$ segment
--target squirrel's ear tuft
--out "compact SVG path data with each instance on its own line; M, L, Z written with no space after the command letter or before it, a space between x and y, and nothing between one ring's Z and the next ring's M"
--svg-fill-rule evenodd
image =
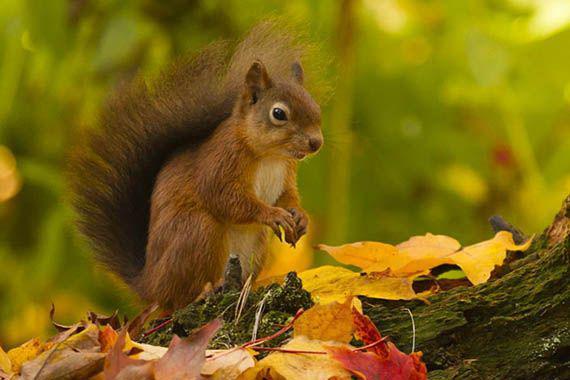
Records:
M261 61L257 60L256 59L250 67L246 75L246 85L252 104L256 103L259 97L260 92L272 86L272 84L265 67Z
M292 65L292 70L294 78L295 78L300 85L302 85L304 81L304 71L300 63L301 62L295 61Z

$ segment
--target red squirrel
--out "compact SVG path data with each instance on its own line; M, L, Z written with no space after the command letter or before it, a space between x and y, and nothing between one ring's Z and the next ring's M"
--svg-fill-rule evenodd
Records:
M299 202L296 179L298 161L318 151L323 143L320 108L303 86L304 72L300 62L303 46L296 38L269 24L260 24L233 50L225 43L213 44L191 58L173 65L152 86L139 82L122 89L110 100L102 115L100 129L89 132L71 160L71 190L80 230L92 244L97 259L120 277L145 301L159 303L164 309L177 309L195 300L207 284L219 283L230 254L238 256L245 277L258 274L267 257L269 231L280 236L283 227L285 241L294 245L307 230L308 217Z

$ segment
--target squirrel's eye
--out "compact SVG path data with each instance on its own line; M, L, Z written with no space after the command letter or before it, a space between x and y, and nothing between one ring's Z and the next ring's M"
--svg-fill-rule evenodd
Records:
M282 125L286 123L288 119L286 108L285 106L279 103L278 105L274 105L271 110L270 113L270 118L272 123L276 125Z
M278 120L283 121L287 120L287 118L284 110L276 107L277 108L273 108L273 117Z

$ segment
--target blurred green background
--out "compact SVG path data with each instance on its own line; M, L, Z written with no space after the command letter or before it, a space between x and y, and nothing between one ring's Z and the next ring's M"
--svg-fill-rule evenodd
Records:
M86 245L75 233L65 193L64 168L68 151L75 144L78 130L94 127L100 105L116 84L137 74L152 75L177 56L191 52L215 39L240 37L259 20L269 16L283 16L304 26L310 38L333 63L323 68L322 75L332 82L335 90L324 108L325 150L301 167L299 181L305 207L313 217L313 241L332 244L369 239L397 244L412 235L428 232L448 234L467 244L492 237L486 218L499 213L527 232L538 232L548 224L570 187L570 2L565 0L342 0L301 1L223 0L1 0L0 5L0 345L7 348L31 337L51 334L48 315L51 302L56 303L56 318L62 322L78 320L89 309L108 313L117 308L132 315L137 307L130 293L91 263ZM317 252L316 262L326 260Z

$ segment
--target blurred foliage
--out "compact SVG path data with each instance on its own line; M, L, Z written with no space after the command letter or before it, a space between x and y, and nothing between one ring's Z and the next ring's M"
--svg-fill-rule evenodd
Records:
M326 145L322 153L302 166L299 180L305 206L313 217L313 242L342 243L326 233L337 221L327 216L328 205L345 199L348 204L345 238L351 241L371 239L396 243L427 231L452 235L467 243L482 240L490 235L486 219L497 212L527 232L537 232L547 224L570 188L570 7L565 0L360 0L355 7L354 68L350 95L342 94L351 101L352 116L348 131L338 134L327 130L334 99L323 107ZM56 317L63 322L77 320L88 309L109 312L116 308L132 313L136 306L133 298L119 283L93 265L86 246L73 230L72 215L65 198L64 171L67 155L79 131L95 125L99 107L114 86L138 73L153 75L176 56L195 50L214 39L240 36L259 19L278 14L307 27L310 38L335 60L337 49L340 1L193 0L49 0L4 0L0 2L0 263L0 344L5 347L48 332L50 303L56 303ZM344 153L349 165L349 190L339 192L329 186L332 156ZM334 64L322 70L331 78L338 76Z

